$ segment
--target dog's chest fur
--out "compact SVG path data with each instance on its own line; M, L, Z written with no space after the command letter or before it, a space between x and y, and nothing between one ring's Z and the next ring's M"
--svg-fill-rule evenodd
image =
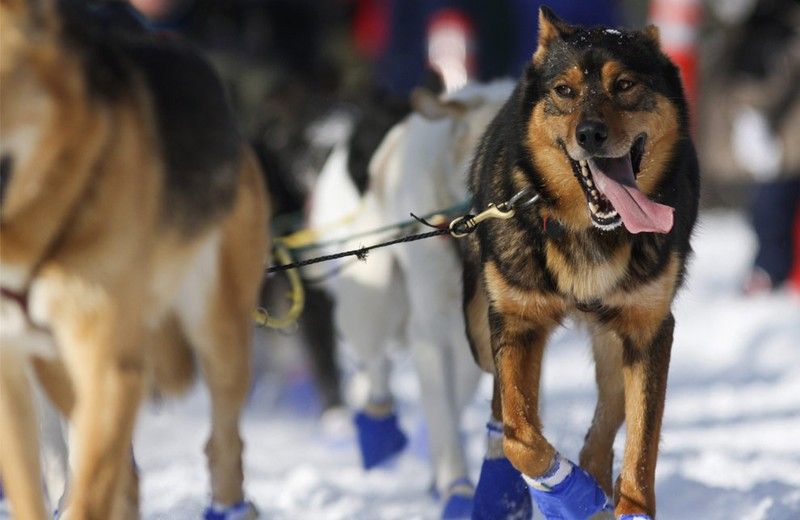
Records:
M670 254L665 254L666 238L654 235L634 237L620 230L608 232L590 228L582 231L562 230L557 233L546 233L543 221L538 216L489 224L482 237L484 257L492 266L488 272L490 291L493 301L511 299L522 309L537 309L545 300L562 310L576 309L589 312L603 312L609 301L617 301L619 295L655 280L668 264Z

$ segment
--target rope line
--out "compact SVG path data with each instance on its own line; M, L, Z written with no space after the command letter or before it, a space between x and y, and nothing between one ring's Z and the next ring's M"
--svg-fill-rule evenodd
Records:
M309 259L281 265L276 265L267 269L267 273L280 272L319 263L351 256L355 256L362 261L366 261L369 252L373 250L401 243L405 243L450 234L449 229L438 229L434 231L406 236L369 246L329 255L322 256Z
M330 246L340 245L357 239L380 234L396 230L402 230L416 224L419 220L415 217L411 219L393 224L383 226L373 229L356 233L345 237L331 239L317 242L299 243L295 241L287 245L290 250L297 253L301 253ZM439 215L448 216L461 214L469 209L472 200L467 200L456 205L437 211L423 215L423 219L429 219ZM276 241L283 241L288 237L278 237Z

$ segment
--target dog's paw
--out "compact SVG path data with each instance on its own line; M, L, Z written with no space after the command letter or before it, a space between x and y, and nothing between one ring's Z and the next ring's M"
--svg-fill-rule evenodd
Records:
M444 520L458 520L471 518L473 510L475 488L467 477L463 477L456 480L449 485L446 494L447 499L443 508L441 518Z
M573 465L569 473L563 481L545 490L539 485L532 483L529 487L530 493L540 510L547 520L585 520L602 511L611 511L612 507L604 493L595 480L585 471L577 466Z
M357 432L357 438L364 469L368 470L387 461L404 449L408 442L407 437L399 427L396 414L392 413L384 417L377 418L362 412L358 412L353 419Z
M481 469L478 485L475 492L475 499L474 510L472 518L476 520L529 520L533 514L531 497L527 486L520 473L504 456L500 458L484 459Z
M204 510L203 520L255 520L258 516L258 512L254 505L250 501L244 500L235 504L227 506L215 503L213 503Z

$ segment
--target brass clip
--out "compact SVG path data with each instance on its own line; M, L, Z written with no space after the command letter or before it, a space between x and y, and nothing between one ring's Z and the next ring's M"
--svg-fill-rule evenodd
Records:
M474 216L463 216L453 220L449 226L450 235L456 238L461 238L473 232L477 225L486 220L493 219L508 219L514 216L515 210L507 203L502 203L503 209L490 203L486 210ZM459 226L463 226L463 231L456 231Z

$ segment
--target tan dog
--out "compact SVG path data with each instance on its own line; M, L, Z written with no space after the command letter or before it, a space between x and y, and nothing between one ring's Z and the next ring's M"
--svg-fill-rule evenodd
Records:
M134 422L150 373L161 389L175 391L185 388L193 373L193 350L209 384L212 406L212 426L207 448L213 499L216 505L243 504L241 448L238 421L248 388L250 321L266 260L268 220L264 186L255 158L239 138L219 82L205 62L178 43L150 41L144 33L111 31L112 22L97 23L98 15L66 3L33 7L25 1L0 0L0 112L2 164L1 250L2 322L0 377L0 471L16 519L48 518L43 505L35 419L28 376L31 367L73 428L73 475L66 516L101 519L137 516L137 485L129 454Z

